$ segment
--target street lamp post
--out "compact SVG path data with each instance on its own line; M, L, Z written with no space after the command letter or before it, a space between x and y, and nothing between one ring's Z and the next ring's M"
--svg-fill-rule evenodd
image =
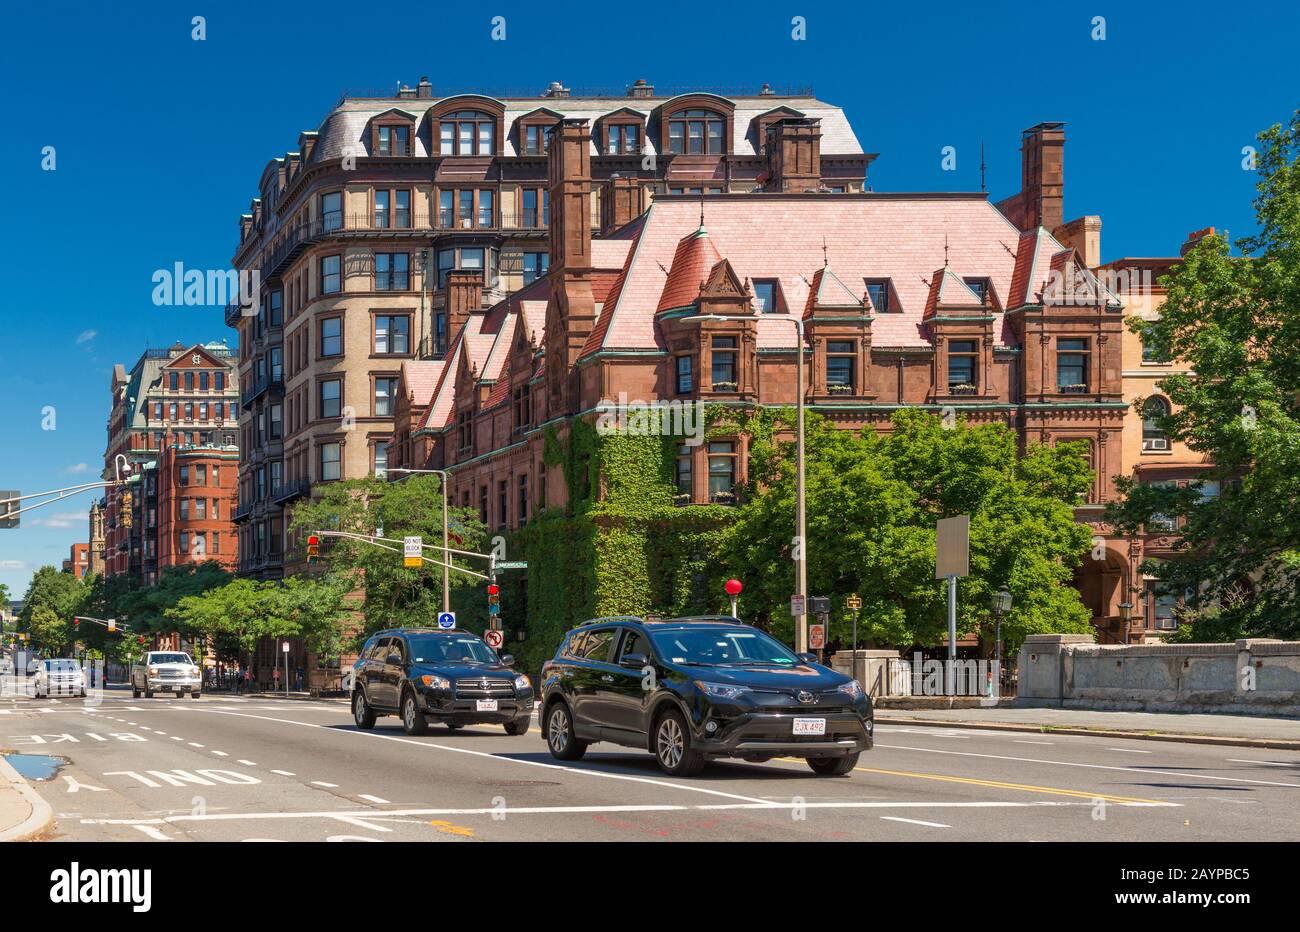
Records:
M765 319L787 321L795 326L797 334L796 357L796 381L797 385L796 404L796 530L795 553L796 574L795 595L804 609L796 619L796 653L803 653L808 651L808 633L806 601L807 590L805 464L805 396L804 359L804 327L802 319L792 315L774 314L766 315ZM748 316L709 314L684 316L683 321L703 321L750 320Z
M388 473L421 474L438 474L440 479L442 498L442 530L443 534L442 549L443 562L448 565L452 562L449 547L448 499L448 490L449 474L446 470L430 469L391 468ZM450 611L449 584L449 571L445 565L442 569L442 586L443 592L442 609L444 613Z
M993 598L993 608L996 620L995 651L995 663L997 682L997 689L1000 694L1001 687L1002 637L1002 618L1010 610L1012 603L1011 591L1003 584Z

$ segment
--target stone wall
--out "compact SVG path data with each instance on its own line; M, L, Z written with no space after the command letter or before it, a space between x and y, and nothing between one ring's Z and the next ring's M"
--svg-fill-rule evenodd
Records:
M1234 643L1193 644L1099 645L1088 635L1030 635L1022 645L1018 658L1019 698L1023 703L1078 708L1168 712L1229 712L1237 714L1300 715L1300 642L1247 638Z

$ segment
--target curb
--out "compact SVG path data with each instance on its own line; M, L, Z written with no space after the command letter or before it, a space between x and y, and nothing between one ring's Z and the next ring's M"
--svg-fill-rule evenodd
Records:
M880 724L1003 731L1029 733L1118 738L1266 749L1300 751L1300 740L1284 739L1259 739L1238 737L1091 728L1082 726L1064 726L1009 723L952 722L909 718L882 718L878 716L874 720Z
M0 757L0 784L7 784L28 802L31 811L27 818L17 825L9 828L0 828L0 842L23 841L46 830L53 822L53 812L51 807L7 761Z
M343 697L314 697L310 695L292 695L286 696L282 694L275 694L271 693L257 694L244 694L249 697L256 697L260 699L276 699L282 701L308 701L329 702L343 704L350 704L350 699Z

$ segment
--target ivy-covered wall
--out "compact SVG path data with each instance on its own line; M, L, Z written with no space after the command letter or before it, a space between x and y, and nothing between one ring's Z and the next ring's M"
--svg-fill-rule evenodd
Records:
M734 515L729 507L712 505L675 506L674 466L680 437L599 432L589 421L574 420L564 434L550 427L545 438L544 461L549 468L562 468L570 498L566 508L546 510L512 535L508 543L510 558L528 560L527 578L503 580L503 620L507 629L523 628L527 640L513 645L520 669L535 673L553 654L564 631L587 618L624 614L676 615L719 611L725 600L717 557L721 534Z

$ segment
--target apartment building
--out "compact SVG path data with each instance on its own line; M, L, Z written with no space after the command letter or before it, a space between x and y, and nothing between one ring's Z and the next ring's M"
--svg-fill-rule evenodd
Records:
M414 462L409 412L426 406L473 314L523 293L544 295L555 254L549 237L556 193L547 164L564 122L582 120L594 129L585 139L590 172L580 208L594 240L610 240L620 263L629 241L619 232L640 217L655 197L708 197L770 188L770 168L777 163L783 190L855 194L863 191L872 155L863 152L841 109L803 92L777 93L767 86L753 94L730 96L695 90L669 95L640 80L619 92L579 94L554 83L536 96L495 97L477 93L438 93L426 79L388 95L344 97L316 130L300 134L297 149L267 163L248 213L240 216L235 268L260 271L262 291L254 307L228 306L225 321L239 332L241 463L237 512L242 573L272 579L285 573L286 509L321 482L384 473L393 458ZM808 140L804 155L768 151L768 129L779 122ZM395 422L400 409L409 427L399 439Z

